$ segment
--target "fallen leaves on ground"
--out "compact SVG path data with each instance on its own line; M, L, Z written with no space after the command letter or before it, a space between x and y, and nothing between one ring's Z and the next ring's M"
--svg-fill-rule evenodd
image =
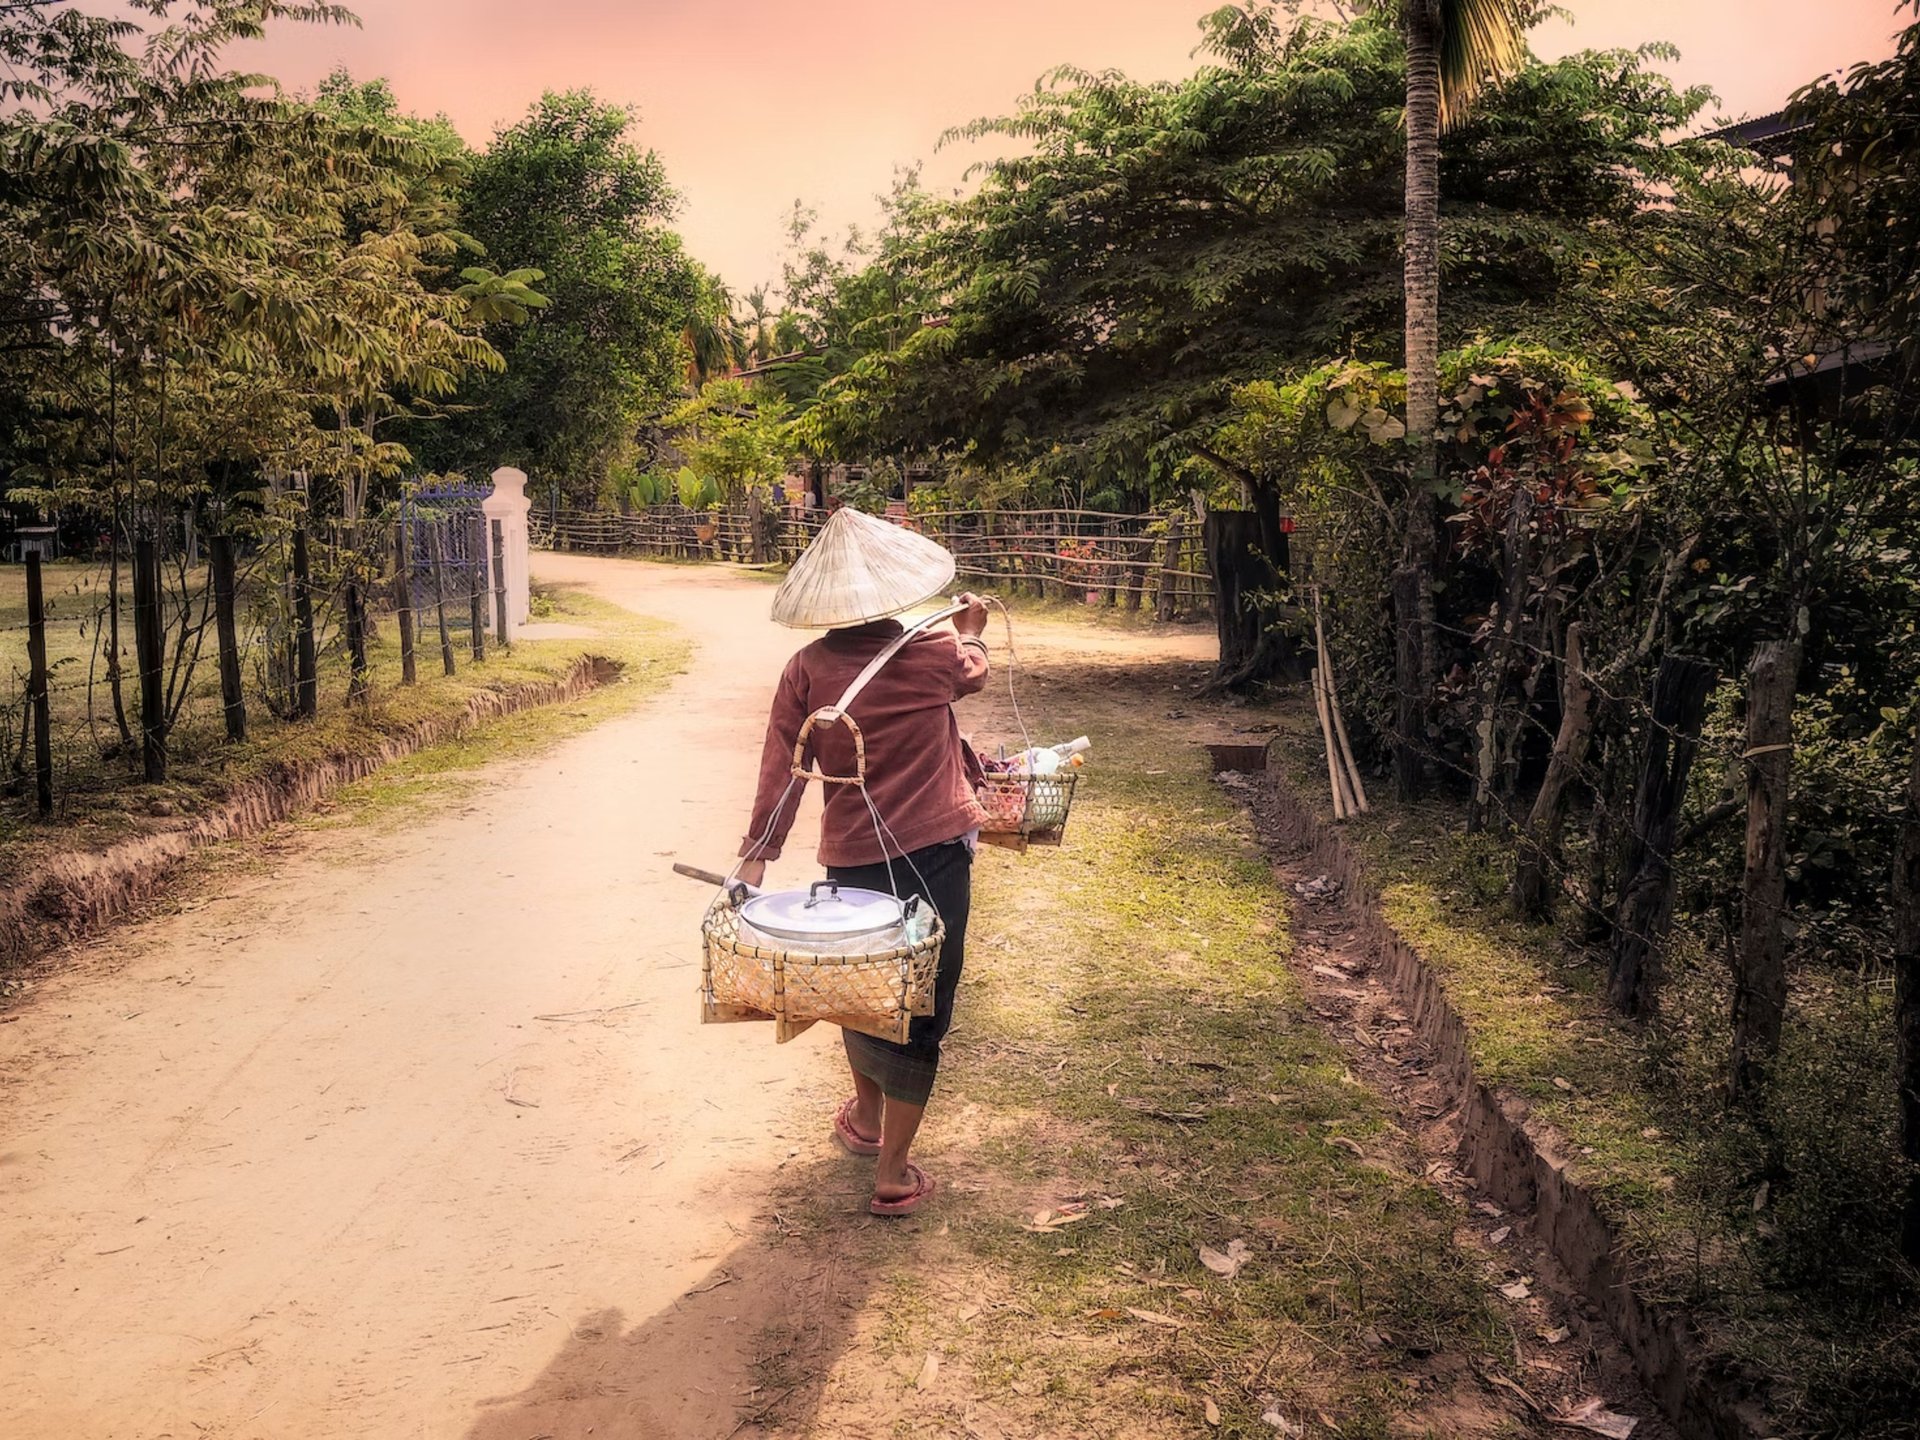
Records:
M1127 1314L1142 1322L1166 1328L1184 1328L1186 1323L1180 1319L1157 1312L1133 1307L1126 1307Z
M1201 1262L1208 1270L1229 1280L1234 1278L1252 1256L1244 1240L1236 1238L1228 1243L1224 1252L1201 1245L1198 1249L1198 1256Z
M931 1388L938 1376L941 1364L940 1354L936 1351L928 1351L915 1383L915 1388L923 1392Z
M1216 1427L1221 1424L1221 1413L1217 1404L1210 1396L1204 1399L1204 1417L1207 1424Z
M1548 1418L1557 1425L1583 1430L1604 1437L1608 1440L1628 1440L1639 1423L1638 1418L1625 1416L1607 1409L1604 1401L1598 1398L1590 1398L1567 1410L1557 1410L1549 1413Z
M1500 1293L1510 1300L1519 1301L1529 1298L1531 1294L1530 1282L1524 1277L1499 1287Z

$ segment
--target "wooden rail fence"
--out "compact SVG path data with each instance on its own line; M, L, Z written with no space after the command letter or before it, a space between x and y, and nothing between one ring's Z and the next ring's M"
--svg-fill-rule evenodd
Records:
M900 520L955 552L959 577L1008 590L1137 610L1148 607L1162 620L1211 615L1213 588L1198 527L1186 515L1127 515L1064 509L924 512ZM532 517L533 544L544 549L630 551L660 558L760 564L793 562L825 522L823 512L751 505L708 511L674 504L649 507L631 512L571 511Z

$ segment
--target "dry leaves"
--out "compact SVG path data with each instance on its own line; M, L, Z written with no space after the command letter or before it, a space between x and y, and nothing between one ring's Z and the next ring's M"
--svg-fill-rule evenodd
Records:
M928 1351L915 1383L915 1388L923 1392L931 1388L938 1376L941 1365L941 1357L938 1351Z
M1511 1233L1511 1226L1502 1226L1490 1233L1487 1238L1490 1244L1497 1246L1503 1244Z
M1215 1401L1210 1397L1205 1397L1204 1402L1204 1417L1206 1422L1209 1426L1218 1427L1221 1423L1221 1413Z
M1186 1322L1158 1312L1131 1307L1126 1307L1126 1313L1141 1322L1167 1328L1177 1329L1185 1327Z
M1291 1440L1297 1440L1304 1435L1303 1429L1285 1416L1276 1408L1270 1408L1261 1415L1261 1420L1281 1435Z
M1529 1298L1531 1294L1529 1280L1524 1277L1499 1287L1500 1293L1507 1298L1514 1301L1520 1301Z
M1639 1423L1637 1418L1624 1416L1607 1409L1604 1401L1598 1398L1590 1398L1567 1410L1557 1410L1549 1413L1548 1418L1555 1424L1602 1436L1609 1440L1628 1440Z
M1244 1240L1236 1238L1228 1243L1224 1252L1202 1246L1198 1248L1198 1256L1201 1262L1208 1270L1229 1280L1234 1278L1251 1257L1250 1252Z
M1548 1344L1556 1346L1565 1342L1570 1336L1571 1332L1568 1326L1559 1326L1548 1329L1544 1329L1538 1332L1540 1338Z

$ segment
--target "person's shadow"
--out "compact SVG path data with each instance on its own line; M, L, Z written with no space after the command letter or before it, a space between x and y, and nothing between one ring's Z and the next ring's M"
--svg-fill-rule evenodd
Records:
M579 1316L568 1339L539 1376L518 1393L484 1400L465 1440L725 1440L760 1435L776 1420L782 1430L806 1434L817 1412L826 1378L849 1341L872 1282L874 1266L838 1264L856 1229L878 1223L863 1212L870 1176L841 1159L825 1158L783 1171L762 1235L743 1240L678 1298L629 1329L625 1312L613 1306ZM793 1205L796 1219L782 1214L782 1203Z

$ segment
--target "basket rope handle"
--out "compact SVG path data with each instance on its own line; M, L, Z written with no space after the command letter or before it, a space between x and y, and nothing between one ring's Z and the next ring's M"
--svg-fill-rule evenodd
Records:
M850 704L882 668L921 631L964 610L966 606L956 601L908 626L875 656L847 687L834 705L820 707L806 718L796 739L790 771L794 778L802 781L815 780L821 783L864 786L866 778L864 736L849 712ZM843 722L851 733L855 746L855 773L849 776L828 775L818 764L810 771L805 766L805 747L816 725L829 725Z
M799 780L814 780L827 784L864 786L866 782L866 754L864 736L858 725L849 714L837 707L830 706L821 708L808 715L802 725L795 743L791 768L792 775ZM833 775L828 773L817 763L811 771L805 765L805 748L817 724L828 725L835 723L844 724L851 734L855 749L855 767L852 775Z

